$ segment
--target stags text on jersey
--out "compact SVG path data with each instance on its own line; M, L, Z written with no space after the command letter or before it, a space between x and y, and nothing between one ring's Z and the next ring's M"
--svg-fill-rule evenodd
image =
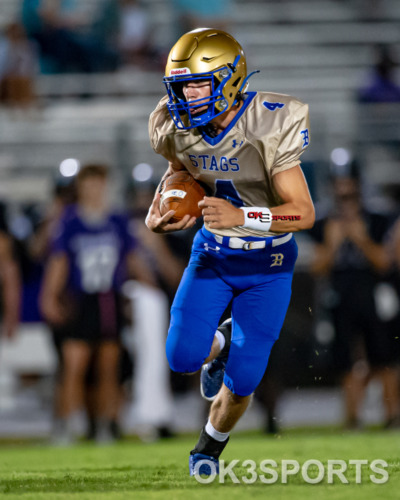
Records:
M189 159L193 167L198 168L204 170L212 171L231 172L236 172L240 170L240 166L238 162L238 158L227 158L226 156L216 157L215 155L211 155L205 154L199 155L189 154Z

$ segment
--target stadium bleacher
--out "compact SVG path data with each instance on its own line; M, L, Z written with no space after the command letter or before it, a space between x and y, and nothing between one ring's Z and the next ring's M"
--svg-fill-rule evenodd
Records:
M400 53L400 3L394 0L382 0L375 11L368 10L366 3L355 0L347 2L328 0L268 1L252 0L248 2L235 1L233 10L227 18L231 24L233 33L242 42L248 57L249 69L261 69L261 74L254 76L251 87L292 94L309 103L313 135L313 146L306 154L309 161L326 160L334 147L344 146L363 151L374 142L386 141L386 136L379 135L382 123L376 121L380 114L376 114L372 127L377 127L377 136L358 126L359 109L355 102L355 94L367 75L373 61L373 49L376 43L390 43ZM130 174L122 170L143 161L152 163L159 174L164 169L164 161L153 154L148 144L147 133L147 116L163 93L160 71L144 71L137 68L125 68L115 74L73 75L38 75L36 87L43 109L29 119L11 118L7 112L0 113L0 195L13 199L45 199L51 184L49 174L64 157L74 156L84 161L98 159L113 162L123 175ZM148 0L146 4L151 15L153 41L162 51L167 51L174 39L173 20L169 2L158 0ZM0 26L18 16L20 0L2 0ZM399 136L399 112L389 109L391 140ZM120 140L128 141L130 156L120 166L117 154ZM87 0L80 5L88 13L95 13L102 0ZM385 168L395 176L398 169L395 158ZM81 99L81 95L90 95L89 99Z

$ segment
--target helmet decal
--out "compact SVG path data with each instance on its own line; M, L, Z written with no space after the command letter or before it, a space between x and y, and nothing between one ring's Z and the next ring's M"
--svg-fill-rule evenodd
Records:
M177 76L184 75L192 73L191 72L189 68L177 68L175 69L171 69L170 72L169 76L174 76L179 75Z

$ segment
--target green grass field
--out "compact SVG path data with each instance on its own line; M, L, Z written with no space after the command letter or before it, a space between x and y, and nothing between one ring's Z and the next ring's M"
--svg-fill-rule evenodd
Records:
M81 500L108 499L201 499L206 500L258 498L308 500L312 497L321 500L330 499L363 500L400 499L400 432L390 432L376 431L353 433L334 430L298 430L285 433L281 436L270 437L257 433L234 433L229 444L222 457L227 463L237 458L240 464L233 470L241 482L235 484L229 479L220 485L217 478L212 484L201 484L188 476L188 453L195 442L196 436L182 436L175 439L146 444L134 440L126 441L110 446L99 447L91 444L82 444L69 448L53 448L36 443L0 443L0 499L36 500L77 499ZM315 484L307 484L300 473L288 477L288 484L282 484L280 468L284 459L297 460L301 465L309 459L315 459L323 462L326 472L328 460L339 459L347 462L352 459L364 459L370 462L380 458L387 462L389 478L384 484L374 484L369 477L373 473L367 464L362 466L361 484L356 484L356 467L350 465L344 474L350 484L342 484L339 478L334 478L333 484L328 484L326 474L322 482ZM252 477L241 464L247 459L253 460L258 464L267 458L277 462L278 481L274 484L265 484L258 478L254 484L245 484L241 476ZM316 467L309 469L309 477L315 477L318 471Z

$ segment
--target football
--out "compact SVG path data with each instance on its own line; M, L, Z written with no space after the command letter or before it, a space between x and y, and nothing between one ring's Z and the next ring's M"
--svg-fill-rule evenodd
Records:
M168 177L165 181L161 192L160 207L161 216L171 210L175 210L175 214L169 221L173 223L179 222L187 213L191 216L200 217L202 213L197 203L205 197L205 192L201 184L196 181L193 176L186 172L177 172Z

